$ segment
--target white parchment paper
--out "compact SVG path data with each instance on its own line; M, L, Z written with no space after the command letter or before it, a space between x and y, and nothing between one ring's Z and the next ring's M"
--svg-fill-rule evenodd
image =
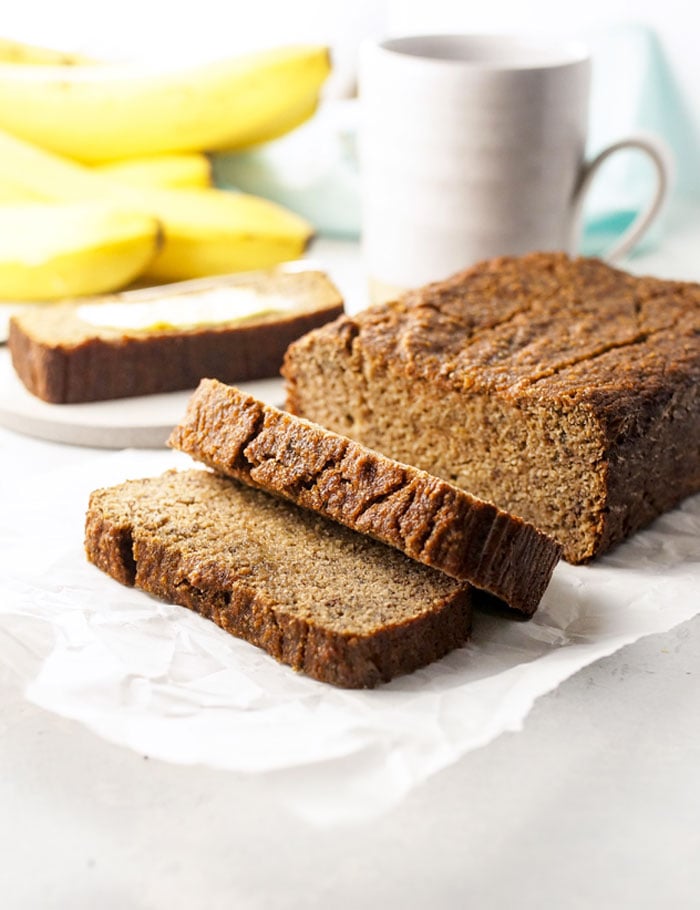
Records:
M429 667L369 692L342 691L301 676L183 608L167 605L139 591L122 587L86 562L83 551L83 523L89 492L95 488L191 464L177 452L119 452L34 478L24 489L4 489L0 526L0 663L12 668L31 703L80 722L105 739L167 762L207 765L249 775L265 775L290 807L317 823L369 816L388 808L429 775L503 733L520 729L535 699L589 663L645 635L666 630L700 612L700 497L694 497L591 567L559 565L538 613L529 623L487 614L476 615L472 643Z

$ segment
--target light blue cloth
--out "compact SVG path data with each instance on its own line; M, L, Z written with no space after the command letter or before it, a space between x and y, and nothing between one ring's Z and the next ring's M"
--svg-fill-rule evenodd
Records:
M309 219L321 235L358 238L360 229L359 178L355 146L356 102L337 102L324 105L312 120L284 138L247 153L214 157L214 174L218 185L242 190L277 201ZM593 59L589 153L591 157L606 145L632 133L644 133L662 137L676 159L672 196L700 195L700 143L694 133L681 96L655 32L643 26L625 24L587 36ZM593 180L585 206L582 253L603 254L652 197L655 176L652 164L638 151L621 151L606 162ZM661 217L646 236L638 249L657 242L664 232Z
M675 199L700 195L700 171L697 166L700 154L700 146L671 68L655 32L645 26L630 24L598 31L587 36L593 59L593 72L588 154L590 158L606 146L631 134L646 134L658 137L667 145L673 159L673 173L667 213ZM605 163L593 181L585 206L582 252L590 255L603 253L634 219L652 197L656 178L653 166L641 152L625 150L617 153ZM663 213L635 249L642 250L656 243L663 235L665 217Z

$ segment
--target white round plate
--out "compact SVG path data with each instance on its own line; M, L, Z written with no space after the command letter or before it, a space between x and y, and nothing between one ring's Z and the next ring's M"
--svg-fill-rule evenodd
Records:
M7 349L1 349L0 354L0 425L17 432L51 441L103 448L162 448L174 426L184 414L192 390L156 395L77 404L50 404L35 397L25 388L15 373ZM271 405L280 406L284 399L284 383L279 377L239 384L241 389Z

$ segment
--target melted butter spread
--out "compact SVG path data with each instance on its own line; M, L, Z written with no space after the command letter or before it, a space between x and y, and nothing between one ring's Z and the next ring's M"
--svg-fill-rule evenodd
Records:
M298 306L298 301L281 295L263 294L248 288L220 288L184 296L165 297L146 302L124 302L85 304L78 308L77 315L82 321L101 328L164 331L188 329L242 322L264 315L290 312Z

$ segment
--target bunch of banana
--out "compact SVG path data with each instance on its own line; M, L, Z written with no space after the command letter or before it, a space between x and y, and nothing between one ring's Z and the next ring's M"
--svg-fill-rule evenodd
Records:
M162 229L162 244L142 270L142 277L164 282L264 267L301 256L311 237L311 228L303 219L268 201L253 196L214 189L187 189L137 185L104 176L103 172L60 157L5 133L0 133L0 186L9 184L32 200L42 199L56 203L90 202L98 200L111 205L118 220L126 211L157 220ZM74 288L70 294L91 293L81 288ZM27 280L30 284L32 271L27 270ZM32 288L22 298L32 297ZM0 260L4 243L0 238ZM37 211L35 201L27 204ZM0 281L0 294L6 294Z
M55 66L0 62L0 128L46 149L84 163L96 164L124 158L173 152L235 150L276 138L310 117L317 104L319 90L331 68L326 47L296 46L191 66L116 64Z
M53 60L60 52L0 41L0 299L46 299L116 290L134 279L163 282L270 266L302 255L313 233L309 223L265 199L213 189L207 150L243 148L282 135L313 114L330 65L326 48L311 46L287 48L181 70L96 63L68 56Z

